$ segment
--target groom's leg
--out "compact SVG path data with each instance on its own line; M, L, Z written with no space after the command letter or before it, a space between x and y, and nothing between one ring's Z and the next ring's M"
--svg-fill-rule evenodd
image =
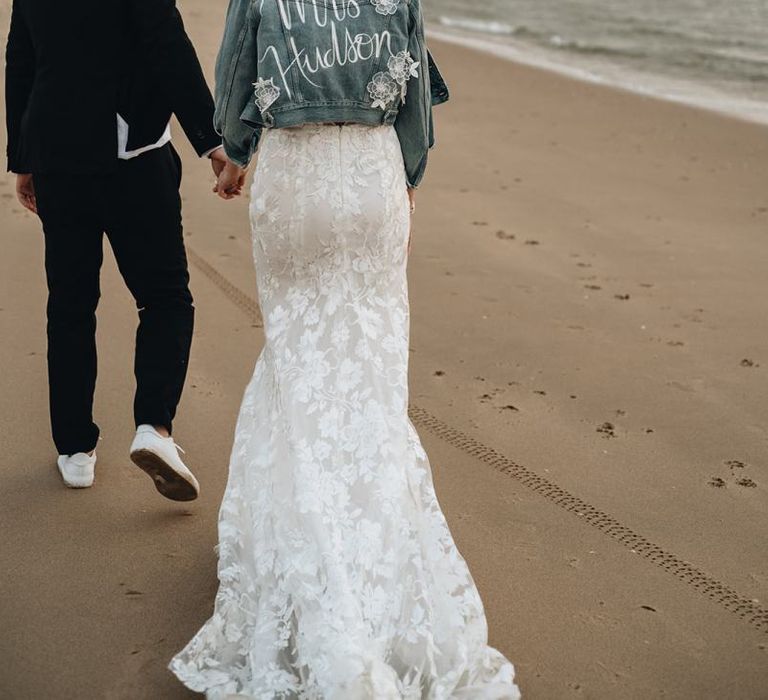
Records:
M98 218L98 181L86 176L36 175L34 179L39 213L45 233L45 266L49 292L47 311L48 358L50 409L53 437L59 454L69 455L94 450L100 432L93 421L92 410L97 368L96 338L96 310L100 295L99 275L102 262L102 225Z
M137 333L135 369L137 388L134 407L136 425L147 424L172 430L172 424L185 382L193 330L194 313L181 221L181 203L178 189L181 176L181 164L174 150L169 145L119 164L116 186L110 194L110 219L107 232L121 272L138 305L140 321Z

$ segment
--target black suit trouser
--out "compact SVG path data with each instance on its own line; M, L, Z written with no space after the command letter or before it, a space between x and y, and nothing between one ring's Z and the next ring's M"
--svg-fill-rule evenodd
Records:
M96 311L100 295L100 270L103 258L102 239L106 232L122 276L139 309L139 324L136 338L134 418L137 424L171 427L185 382L194 322L194 310L183 238L180 195L181 161L170 144L126 161L120 161L115 172L107 175L34 174L39 215L45 232L45 263L48 286L48 358L51 422L54 441L60 454L87 452L95 448L100 432L93 419L93 401L97 371Z

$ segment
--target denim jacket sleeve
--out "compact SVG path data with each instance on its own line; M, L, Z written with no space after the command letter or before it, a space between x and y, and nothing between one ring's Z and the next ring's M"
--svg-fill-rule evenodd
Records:
M258 61L256 40L258 19L254 10L255 0L230 0L222 43L216 64L216 108L214 118L215 129L222 137L223 146L229 159L244 168L248 165L256 149L261 132L261 127L243 122L240 117L252 97L253 91L252 85L256 82Z
M410 11L409 52L420 61L418 77L412 79L409 84L405 102L402 106L395 122L395 126L401 145L405 166L408 187L414 188L419 185L425 173L429 150L435 143L432 107L448 100L448 92L433 59L426 46L423 17L419 0L411 0Z

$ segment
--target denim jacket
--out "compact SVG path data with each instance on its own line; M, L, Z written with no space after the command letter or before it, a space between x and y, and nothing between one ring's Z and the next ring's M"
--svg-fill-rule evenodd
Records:
M221 134L228 158L244 167L249 163L264 128L281 128L310 123L333 123L348 122L375 125L393 125L400 140L408 185L415 188L424 176L429 148L434 144L432 106L446 101L450 95L425 42L421 0L230 0L224 36L216 66L216 130Z

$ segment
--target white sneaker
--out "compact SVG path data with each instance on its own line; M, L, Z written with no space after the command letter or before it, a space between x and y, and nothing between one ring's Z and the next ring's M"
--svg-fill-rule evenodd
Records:
M66 486L70 488L77 489L89 488L93 485L95 474L96 455L94 451L93 455L89 455L84 453L79 453L72 455L61 455L58 457L57 464L59 471Z
M199 483L180 458L179 451L183 451L175 443L172 437L163 437L151 425L139 425L130 452L131 460L152 478L159 493L170 500L179 501L192 501L199 497Z

